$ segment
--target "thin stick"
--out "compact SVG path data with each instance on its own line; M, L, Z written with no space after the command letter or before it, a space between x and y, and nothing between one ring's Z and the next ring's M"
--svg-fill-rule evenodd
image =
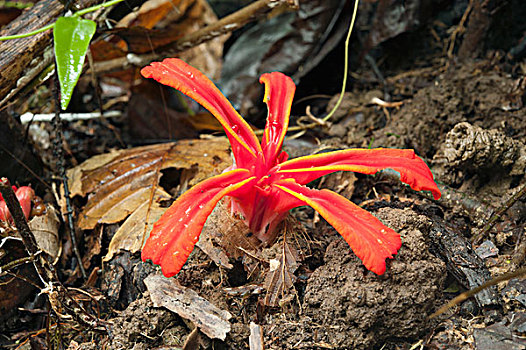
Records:
M16 227L21 237L25 247L35 267L35 268L43 283L46 284L51 280L51 275L49 269L45 265L45 259L35 259L40 253L36 240L28 224L17 197L14 192L8 179L6 178L0 178L0 191L11 214Z
M497 221L501 219L504 213L520 199L526 195L526 183L522 188L507 200L505 204L500 207L490 218L484 228L477 233L472 239L473 243L477 243L493 228Z
M233 31L243 26L256 18L260 15L279 6L286 5L292 8L296 6L296 0L258 0L239 10L225 17L214 23L185 36L171 44L161 47L156 54L152 53L139 55L133 54L128 54L127 56L96 63L94 68L97 73L119 70L133 66L141 67L148 64L159 57L168 57L180 52L196 46L204 42Z
M67 176L64 164L63 145L63 141L62 124L60 116L59 81L57 71L55 71L55 86L54 90L55 98L55 116L52 121L55 132L55 139L53 143L54 149L54 155L56 159L58 174L62 182L64 190L64 194L66 201L66 208L67 212L62 214L66 216L68 225L68 229L75 257L77 258L82 277L85 281L88 278L82 262L82 258L78 249L78 245L76 239L76 234L72 215L73 211L71 203Z
M428 318L432 319L447 311L449 309L483 290L504 281L510 280L510 279L521 276L526 274L526 267L522 267L516 271L504 274L493 279L477 287L463 293L459 295L440 308Z

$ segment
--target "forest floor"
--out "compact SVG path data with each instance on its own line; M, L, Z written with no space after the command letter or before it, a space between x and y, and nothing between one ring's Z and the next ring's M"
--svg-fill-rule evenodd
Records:
M153 219L143 215L128 221L151 191L147 191L110 219L115 202L104 202L98 210L96 193L105 191L104 171L130 175L131 168L117 168L130 160L129 153L114 153L127 147L150 160L168 153L166 163L152 175L127 179L111 192L131 184L128 193L139 193L139 188L160 187L165 194L154 192L158 207L146 209L153 217L187 187L230 166L229 146L222 138L208 137L191 142L177 141L176 152L161 142L149 149L129 147L140 126L130 127L127 116L64 123L64 133L76 227L86 279L82 279L71 242L66 235L56 239L55 267L72 297L89 314L96 315L105 327L96 331L65 317L48 312L45 294L39 294L22 281L5 283L0 288L5 314L1 345L13 349L47 349L50 343L66 349L263 349L312 349L526 349L526 280L515 278L496 284L432 320L428 316L458 294L504 274L523 268L526 257L526 200L524 193L526 166L525 60L511 60L496 49L480 59L454 60L438 49L412 55L412 65L390 65L379 78L366 62L354 69L341 106L328 125L320 125L295 138L286 139L283 149L293 157L331 150L358 147L411 148L427 162L443 195L434 201L429 193L415 192L400 182L397 173L386 170L370 176L351 173L333 173L309 186L331 189L364 208L402 236L402 246L381 277L367 270L338 233L309 207L294 208L282 227L276 241L269 247L240 251L223 260L221 243L195 248L182 271L172 279L161 278L158 267L140 260L140 245L144 240L144 231L132 225ZM48 135L55 133L51 124L39 121L29 130L43 163L54 163ZM303 113L308 104L315 115L322 115L332 108L338 96L331 91L332 98L317 97L294 104L291 126ZM301 97L308 97L319 78L330 65L327 60L299 86ZM382 106L371 98L383 99L388 93L397 104ZM88 209L98 214L94 222L81 219ZM51 190L38 193L48 204L54 201ZM215 223L225 220L225 208L219 207ZM20 269L17 273L35 281L34 272ZM196 133L215 128L209 124ZM276 263L283 269L279 274L273 267ZM230 238L229 245L242 244ZM9 249L23 251L15 244ZM257 112L266 114L261 104Z

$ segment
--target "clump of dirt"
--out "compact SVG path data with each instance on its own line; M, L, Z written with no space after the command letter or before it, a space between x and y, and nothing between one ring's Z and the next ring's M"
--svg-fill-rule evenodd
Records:
M350 252L350 248L343 239L336 239L328 246L325 256L325 264L314 271L307 283L302 309L303 313L299 321L292 321L282 317L274 320L265 327L266 342L272 348L294 348L298 347L317 348L321 346L337 349L370 349L390 339L409 338L417 336L426 330L429 325L428 315L433 309L440 295L446 272L445 264L429 252L429 245L426 237L432 223L426 216L417 214L409 208L403 210L399 209L381 208L376 215L385 223L401 234L403 242L402 248L392 262L385 275L379 276L365 270L359 259Z
M510 188L510 183L514 176L523 176L526 168L526 148L523 143L506 136L502 131L494 129L488 130L464 122L456 125L447 135L433 161L440 166L434 168L442 180L453 186L459 186L463 181L465 177L477 177L479 182L481 178L500 177L505 190ZM492 191L496 190L493 182Z
M510 79L509 74L489 61L484 60L477 62L468 62L458 67L453 67L443 73L430 85L423 88L419 91L397 111L393 113L387 122L385 127L374 131L374 146L402 148L413 148L422 156L432 158L437 150L438 142L444 140L445 136L456 124L466 121L480 127L488 129L492 128L501 130L506 135L515 138L521 138L525 137L524 120L524 112L517 104L523 92L517 92L516 80Z

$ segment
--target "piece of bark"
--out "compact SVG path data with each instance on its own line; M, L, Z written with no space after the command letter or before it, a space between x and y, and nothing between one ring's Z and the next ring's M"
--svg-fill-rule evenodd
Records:
M263 350L265 349L263 339L263 334L261 326L251 321L250 325L250 329L249 344L250 350Z
M475 252L470 242L459 233L446 226L441 218L437 217L431 217L433 224L429 234L434 249L434 253L446 262L448 271L462 284L468 289L472 289L481 285L491 280L492 276L482 260ZM483 290L474 296L477 303L481 308L495 309L499 307L500 303L494 286Z
M52 29L26 38L8 40L0 42L0 94L2 98L0 102L0 106L4 105L8 98L14 96L14 91L18 91L24 87L44 69L48 65L53 62L53 56L48 54L44 58L44 52L51 47L52 33ZM27 33L41 28L54 22L63 13L64 7L58 0L43 0L38 2L5 27L0 33L0 36L8 36ZM97 3L97 0L80 0L74 3L79 9L87 7Z
M195 324L200 330L209 337L224 340L231 327L229 320L232 316L228 311L219 309L208 301L197 294L194 290L187 288L178 285L174 279L169 279L159 275L149 275L144 281L155 307L159 307L163 306Z

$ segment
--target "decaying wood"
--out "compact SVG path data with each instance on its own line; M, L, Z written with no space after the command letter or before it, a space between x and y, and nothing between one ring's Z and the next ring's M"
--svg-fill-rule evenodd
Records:
M160 275L156 275L152 274L143 280L149 292L155 307L159 307L163 306L195 324L201 331L209 337L224 340L231 327L229 320L232 316L228 311L219 309L208 301L197 294L194 290L180 286L177 283L174 279L168 279Z
M493 11L504 4L504 0L473 0L473 9L469 17L469 20L463 40L458 53L458 57L462 60L470 58L476 58L481 52L484 46L480 44L485 40L490 27L493 16Z
M53 57L51 54L43 55L50 48L52 40L52 30L50 30L26 38L16 39L0 42L0 108L4 105L10 97L25 86L53 61ZM54 22L62 13L64 9L63 5L57 0L43 0L37 2L34 6L26 10L23 14L6 26L4 30L0 31L0 36L7 36L27 33L41 28ZM97 0L80 0L75 3L80 8L89 7L97 2Z
M478 287L491 280L492 276L482 260L474 251L470 242L459 233L455 232L444 224L442 218L433 218L433 225L430 231L429 236L432 241L435 252L441 259L445 261L449 272L462 284L469 289L473 289ZM495 287L491 287L480 291L475 297L478 305L483 309L490 308L498 308L500 304Z

